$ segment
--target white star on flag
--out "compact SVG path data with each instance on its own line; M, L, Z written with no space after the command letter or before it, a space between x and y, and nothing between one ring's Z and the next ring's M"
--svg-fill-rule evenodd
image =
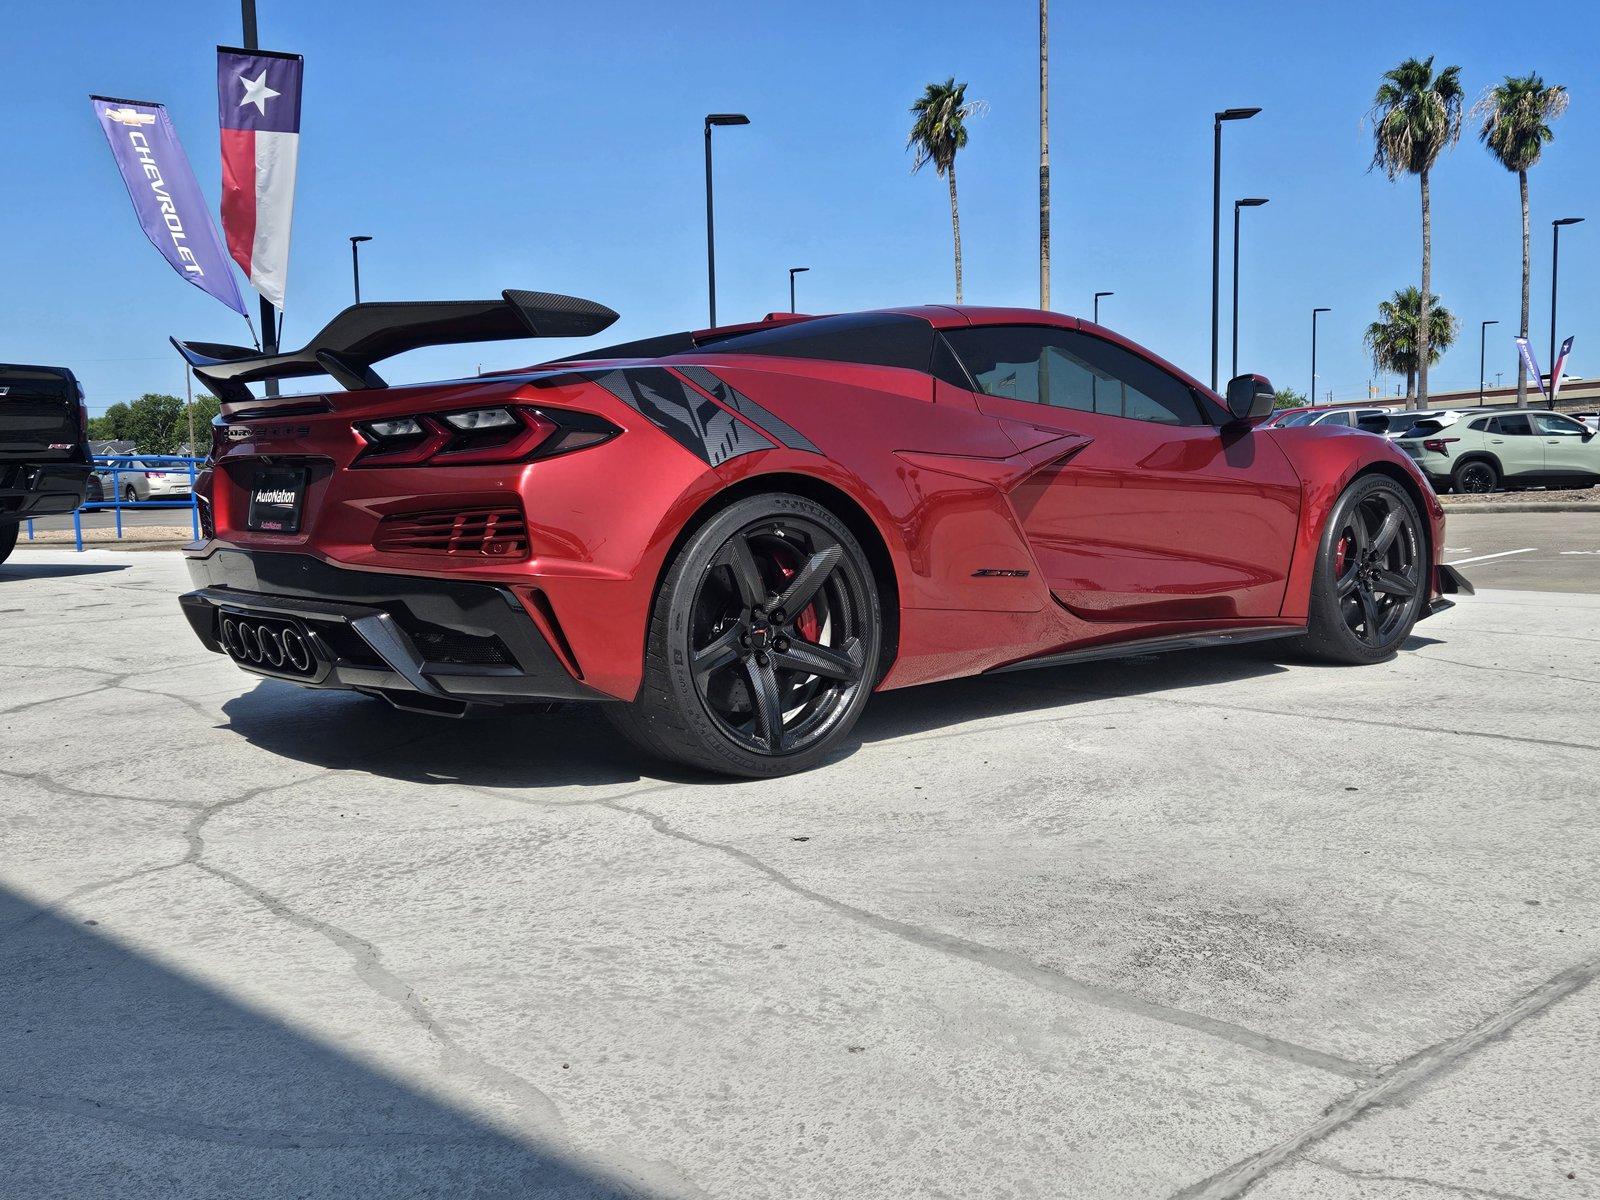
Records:
M278 97L281 93L269 87L266 82L267 71L264 67L255 81L242 74L238 77L245 90L244 98L238 103L240 107L249 104L255 104L259 114L264 116L266 101L271 98Z

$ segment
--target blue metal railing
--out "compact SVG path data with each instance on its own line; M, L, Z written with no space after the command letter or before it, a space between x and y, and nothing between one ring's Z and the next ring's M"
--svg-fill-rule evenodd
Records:
M111 475L110 499L84 503L73 514L76 549L81 552L84 548L81 515L86 512L112 510L115 515L115 533L118 540L123 538L123 509L190 509L192 537L198 541L200 534L199 508L193 487L198 471L206 463L204 458L168 455L142 455L94 456L91 461L97 476ZM173 474L164 468L182 468L188 476L188 493L187 497L168 499L124 500L123 475ZM28 541L34 539L34 525L31 519L26 522Z

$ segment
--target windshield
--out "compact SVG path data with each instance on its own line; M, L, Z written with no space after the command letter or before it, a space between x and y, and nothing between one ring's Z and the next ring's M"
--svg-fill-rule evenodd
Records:
M1320 414L1308 411L1290 415L1277 423L1278 427L1285 428L1309 424Z

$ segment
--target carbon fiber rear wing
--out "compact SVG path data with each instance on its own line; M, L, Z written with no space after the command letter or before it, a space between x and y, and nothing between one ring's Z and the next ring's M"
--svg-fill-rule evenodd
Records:
M244 403L255 399L246 385L253 382L327 374L348 390L380 388L388 385L372 370L373 363L421 347L521 338L588 337L603 331L619 318L616 312L593 301L557 294L507 289L499 300L459 301L379 302L352 305L337 315L300 350L266 356L251 348L211 343L170 340L205 386L224 403Z

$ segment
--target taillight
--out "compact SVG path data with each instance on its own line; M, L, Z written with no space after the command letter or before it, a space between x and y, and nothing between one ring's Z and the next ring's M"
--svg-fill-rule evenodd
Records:
M616 426L592 414L517 406L500 406L478 409L373 420L357 423L356 430L366 444L353 466L478 465L516 462L550 457L603 442L621 432Z
M1424 439L1422 444L1426 451L1448 455L1447 445L1460 441L1460 438L1436 438L1434 439Z

